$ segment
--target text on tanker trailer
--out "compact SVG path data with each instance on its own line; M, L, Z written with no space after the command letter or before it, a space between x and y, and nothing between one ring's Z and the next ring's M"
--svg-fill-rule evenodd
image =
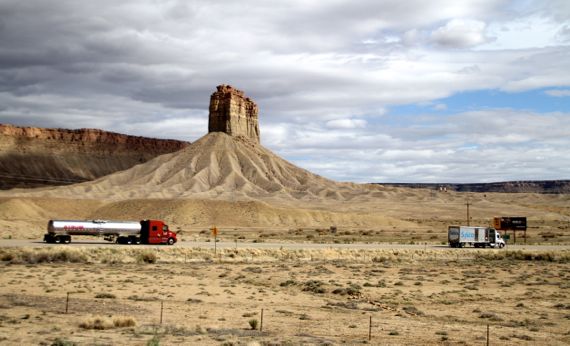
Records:
M505 246L505 242L498 231L493 228L485 227L454 226L449 226L448 231L448 239L450 247L462 247L468 244L472 245L475 247L497 247L502 248Z
M47 232L44 236L44 241L48 243L70 243L72 234L73 235L103 236L105 240L116 242L120 244L164 244L173 245L177 240L176 233L172 232L164 222L159 220L143 220L139 222L96 220L79 221L77 220L49 220L47 228Z

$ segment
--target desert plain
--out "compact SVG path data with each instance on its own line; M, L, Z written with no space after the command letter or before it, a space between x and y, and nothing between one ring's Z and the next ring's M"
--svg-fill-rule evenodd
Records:
M283 199L281 204L231 199L82 199L16 196L2 198L2 239L28 239L40 242L48 217L133 219L141 213L168 221L182 242L171 246L88 246L81 242L87 238L75 237L70 245L0 247L0 339L3 344L84 345L322 345L347 344L400 345L480 345L485 343L507 345L565 345L570 343L570 260L567 195L436 192L429 190L372 186L373 194L382 194L384 198L361 196L356 200L328 200L318 203ZM506 249L446 249L446 225L465 223L466 198L470 199L471 224L489 225L491 217L502 215L528 215L529 227L526 240L519 233L516 246L511 239ZM254 248L259 243L332 244L322 249ZM213 249L212 224L219 228L218 240L236 246ZM337 249L331 245L364 243L373 248ZM386 248L386 244L408 244L425 245L412 249ZM188 248L183 244L207 241L207 248ZM525 242L534 246L531 251L519 245ZM555 249L543 245L558 245Z
M177 247L122 246L99 248L59 245L46 248L0 248L2 275L0 286L0 339L3 344L84 345L169 345L181 344L220 345L330 345L334 344L463 345L497 344L564 345L569 343L570 295L570 254L569 250L547 251L476 249L375 250L329 249L310 250L252 249L245 246L234 249L192 249Z

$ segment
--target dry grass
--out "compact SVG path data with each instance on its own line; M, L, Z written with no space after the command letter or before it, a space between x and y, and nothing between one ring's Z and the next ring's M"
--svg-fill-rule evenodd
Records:
M81 322L80 321L79 327L85 329L104 330L116 328L123 328L132 327L136 326L136 322L135 318L128 316L119 316L112 318L105 317L101 316L97 316L88 318Z
M454 344L480 344L487 324L491 324L492 344L567 344L567 324L570 307L569 279L570 271L566 262L560 262L568 252L525 252L509 254L505 251L464 249L431 251L415 250L333 251L329 250L293 251L284 250L240 252L233 258L202 257L206 253L189 249L163 248L157 252L158 262L152 265L137 262L137 253L128 248L114 249L84 249L87 258L113 250L114 257L129 262L119 265L106 263L67 263L13 264L0 262L3 278L0 282L0 336L6 336L6 344L37 344L41 341L62 338L78 344L90 344L95 337L107 344L143 344L155 335L162 344L194 344L207 345L260 343L265 344L359 344L367 340L369 317L373 317L373 343L437 345L444 341ZM111 292L115 299L96 299L100 292ZM194 260L186 263L177 257L185 251ZM64 314L66 303L66 292L71 292L68 314ZM248 322L253 319L259 320L256 331ZM261 309L264 309L261 332Z
M570 263L570 251L566 250L557 251L521 250L514 251L500 250L474 250L462 251L457 249L441 250L428 250L348 249L308 249L304 250L282 249L219 249L215 256L211 249L195 248L165 248L158 251L149 249L103 248L73 248L61 246L44 249L14 248L0 248L0 261L16 264L65 263L102 263L113 264L124 263L175 263L188 262L192 263L209 262L239 263L243 262L306 261L339 261L386 263L415 263L428 260L440 260L515 261L541 261L563 263Z

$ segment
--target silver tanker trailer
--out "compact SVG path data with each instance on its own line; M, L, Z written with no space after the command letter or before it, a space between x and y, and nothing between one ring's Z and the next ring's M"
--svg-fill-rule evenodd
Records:
M71 235L82 235L104 237L105 240L115 242L122 244L165 244L172 245L177 241L176 234L169 230L168 226L163 221L157 220L143 220L139 222L96 220L49 220L47 228L47 232L44 236L44 241L48 243L60 243L67 244L71 242Z

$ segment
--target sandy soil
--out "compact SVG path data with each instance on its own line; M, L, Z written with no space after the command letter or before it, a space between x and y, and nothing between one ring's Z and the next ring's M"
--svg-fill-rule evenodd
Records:
M161 345L188 344L220 345L239 344L355 344L359 343L407 345L418 344L476 345L485 343L488 324L491 344L520 345L566 345L570 342L567 325L570 318L570 252L548 253L525 259L524 253L508 257L498 250L457 251L439 252L415 250L369 251L328 250L296 251L274 250L222 251L215 257L211 251L165 248L159 250L91 249L59 250L55 248L48 253L38 250L0 249L2 277L0 284L0 341L6 345L51 344L57 340L86 344L122 344L143 345L152 340L159 340ZM252 330L249 320L258 320L257 330ZM67 293L71 291L67 313L65 313ZM144 263L145 259L156 259L156 263ZM263 308L263 331L259 329ZM134 325L123 327L126 321L134 321ZM372 317L370 342L367 337ZM102 330L89 329L98 325ZM161 324L161 300L163 307Z

